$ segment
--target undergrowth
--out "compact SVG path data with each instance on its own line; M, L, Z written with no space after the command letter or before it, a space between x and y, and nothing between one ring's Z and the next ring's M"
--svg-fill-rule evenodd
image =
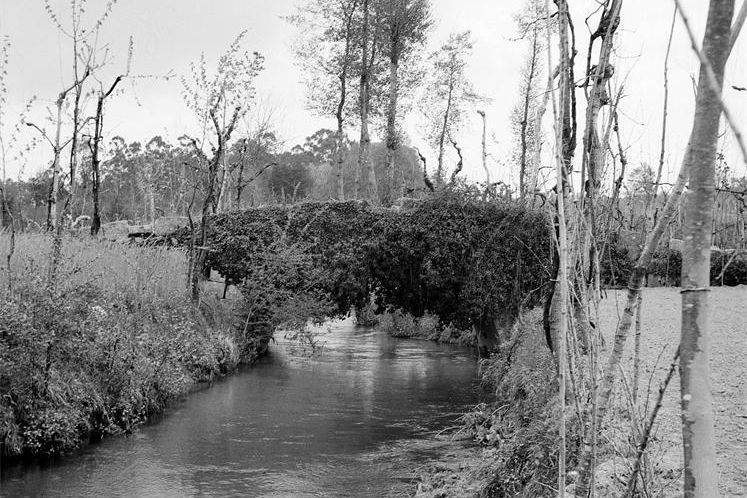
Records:
M198 382L210 380L231 370L240 362L243 347L233 330L218 326L192 307L187 295L185 254L180 250L137 247L84 239L66 238L56 285L49 284L47 268L51 239L45 234L24 234L17 237L10 273L4 267L0 281L0 450L5 457L30 456L51 456L70 452L95 439L111 434L125 433L165 407L169 401L186 393ZM9 241L7 235L0 235L0 251L6 256Z
M416 317L400 309L390 309L376 316L378 327L393 337L406 338L412 338L430 340L442 343L472 345L476 344L476 338L473 330L462 330L457 328L452 324L444 325L437 316L427 312L422 317Z
M559 431L560 407L557 396L556 368L551 352L545 347L541 323L541 310L534 310L526 314L515 324L510 339L504 342L499 352L481 363L483 385L494 393L490 401L479 405L462 417L462 431L466 431L477 443L491 450L488 454L492 464L492 480L483 492L483 496L550 496L556 494L558 455L557 435ZM569 406L566 418L569 469L575 465L574 458L580 444L580 428Z

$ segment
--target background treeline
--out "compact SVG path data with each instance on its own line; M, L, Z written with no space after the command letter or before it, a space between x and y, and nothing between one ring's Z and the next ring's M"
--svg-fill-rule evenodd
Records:
M181 141L170 143L157 135L144 144L136 141L128 143L123 137L115 137L109 144L107 157L100 164L101 190L100 210L103 223L127 219L133 223L149 223L160 217L197 215L204 200L205 180L201 168L201 161L191 144ZM283 204L306 200L324 201L336 196L336 176L333 166L336 145L333 131L322 129L288 151L281 151L282 145L272 132L264 133L261 138L239 138L230 148L225 157L226 166L219 180L218 211L234 210L268 204ZM26 180L8 179L5 186L4 221L8 226L13 218L18 229L44 227L47 216L49 195L52 179L49 171L45 170ZM397 153L396 174L410 195L420 195L425 187L417 153L411 148L402 148ZM82 215L90 215L92 208L90 177L90 154L81 149L81 170L76 182L77 195L71 202L67 215L72 222ZM346 188L349 197L353 197L353 177L356 166L354 158L359 145L345 141L348 158L344 165L348 181ZM372 148L372 160L375 168L383 175L386 154L384 145L374 144ZM69 184L60 191L60 198L65 200L70 190Z

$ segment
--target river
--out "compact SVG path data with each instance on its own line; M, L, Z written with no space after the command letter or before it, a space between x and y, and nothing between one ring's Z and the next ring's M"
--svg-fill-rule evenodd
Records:
M475 355L468 348L393 338L374 328L355 327L350 320L331 323L317 330L317 352L297 341L279 337L271 352L257 364L193 394L173 406L158 421L140 428L131 436L106 439L76 454L50 464L5 468L0 488L2 496L128 497L235 496L300 497L323 496L400 496L412 487L412 469L429 456L406 450L416 441L454 424L456 418L479 400Z

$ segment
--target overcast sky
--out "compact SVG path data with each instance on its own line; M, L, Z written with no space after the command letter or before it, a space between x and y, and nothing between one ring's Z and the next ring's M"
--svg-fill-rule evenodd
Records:
M300 0L119 0L102 30L101 40L110 44L113 62L101 76L105 83L125 68L129 36L133 37L135 46L132 73L143 75L183 74L203 51L208 61L214 61L241 30L249 30L243 47L261 52L266 58L266 68L257 81L258 96L277 108L276 127L290 148L321 127L334 127L334 120L315 117L305 109L304 87L290 47L296 32L284 19ZM506 167L511 138L508 115L517 98L519 74L526 47L515 40L514 13L521 9L525 0L432 0L437 25L430 38L433 49L452 32L471 29L476 44L469 73L478 91L493 100L487 105L489 144L494 177L509 179ZM657 161L662 107L662 66L673 2L665 0L626 0L623 6L616 76L626 79L626 96L621 105L624 117L621 126L632 164ZM49 20L42 0L0 0L0 35L9 35L12 45L7 77L9 98L5 129L9 129L22 105L35 94L38 98L33 116L38 120L70 79L70 57L68 43ZM195 128L194 116L184 106L178 77L167 81L160 79L139 79L128 84L108 108L106 137L121 135L128 140L146 140L156 134L172 139ZM670 64L670 127L667 166L672 171L678 167L692 122L693 92L691 77L698 69L682 25L678 21ZM738 119L741 129L747 132L747 92L732 91L730 85L747 86L747 34L743 35L731 56L726 83L727 102ZM467 176L481 179L479 122L476 113L462 134ZM583 20L595 4L594 0L571 1L578 34L580 58L585 58L585 42L589 35ZM708 3L704 0L683 0L684 7L701 39ZM24 177L47 167L48 148L40 148L25 167ZM736 174L747 174L735 143L727 135L725 149ZM88 13L92 18L102 10L106 0L89 0ZM69 0L50 1L66 22ZM414 145L424 146L416 125L407 130ZM19 166L11 165L9 175L16 176Z

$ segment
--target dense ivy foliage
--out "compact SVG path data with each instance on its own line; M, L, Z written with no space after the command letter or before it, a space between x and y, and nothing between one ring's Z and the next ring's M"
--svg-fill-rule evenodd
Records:
M378 217L365 203L357 202L339 203L302 203L291 207L271 206L217 215L212 220L209 244L211 251L206 263L219 272L232 284L250 284L258 278L270 253L299 249L309 257L307 266L312 266L317 270L311 279L296 278L284 281L284 290L301 293L310 291L309 285L325 292L335 305L339 313L346 313L351 307L364 305L369 296L371 278L366 260Z
M382 219L380 237L370 255L379 298L385 304L393 304L419 316L428 311L435 313L445 322L464 328L486 318L514 319L522 305L533 306L542 296L541 288L550 278L552 242L551 227L544 215L512 204L497 204L472 201L465 202L450 195L423 201L413 208Z
M286 207L264 207L218 215L213 218L209 244L211 251L207 263L233 283L250 282L267 248L276 243L301 246L321 271L312 282L298 281L298 292L312 285L329 296L340 315L365 304L373 292L381 305L399 308L418 316L428 312L436 314L443 322L465 327L487 319L513 319L522 305L532 306L542 298L542 285L550 279L552 240L551 228L545 216L512 204L495 204L463 199L454 194L444 194L418 203L413 207L397 211L373 208L362 202L305 203Z

